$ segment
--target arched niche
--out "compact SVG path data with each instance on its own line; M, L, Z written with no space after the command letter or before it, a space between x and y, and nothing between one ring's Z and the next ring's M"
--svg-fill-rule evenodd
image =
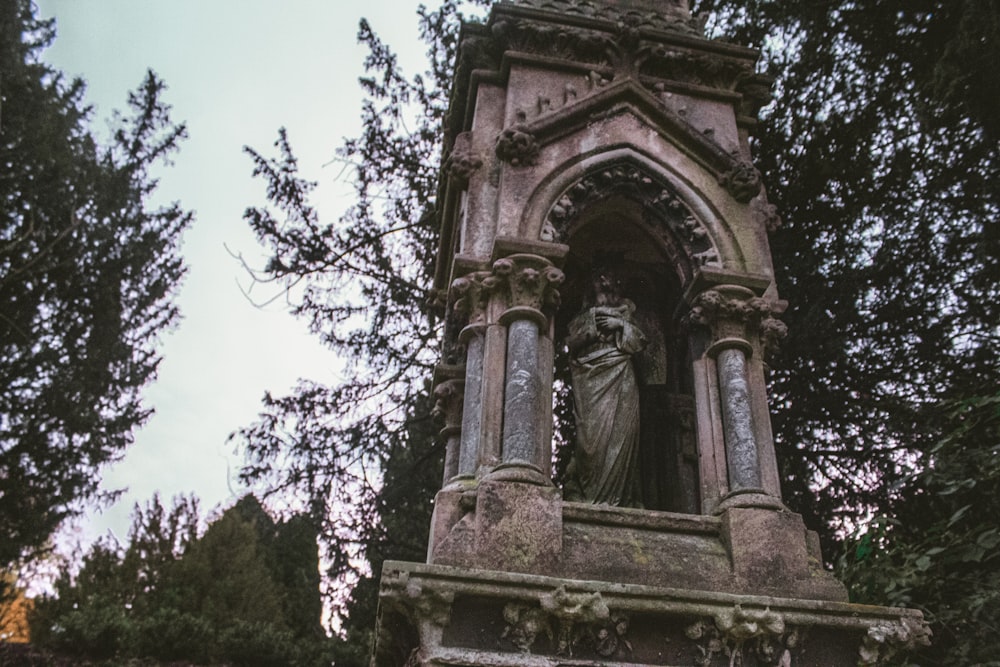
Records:
M698 454L690 345L682 318L682 297L699 265L718 263L718 253L707 230L669 184L632 163L611 163L591 171L566 187L548 210L540 239L569 245L565 266L566 281L561 289L562 303L556 318L555 330L558 426L562 427L556 438L571 452L575 440L566 340L568 323L583 307L595 266L612 266L620 281L622 294L635 304L635 321L648 339L646 348L631 357L640 388L640 417L639 474L643 508L690 513L700 513Z

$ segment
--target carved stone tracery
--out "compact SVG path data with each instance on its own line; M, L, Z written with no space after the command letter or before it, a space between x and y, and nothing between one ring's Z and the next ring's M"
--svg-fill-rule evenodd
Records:
M568 238L581 213L591 204L615 195L620 195L638 202L650 213L646 218L655 227L654 231L670 244L679 241L684 252L694 265L718 265L719 257L706 228L668 186L638 167L630 164L615 164L588 175L571 186L557 199L544 220L540 240L560 242Z

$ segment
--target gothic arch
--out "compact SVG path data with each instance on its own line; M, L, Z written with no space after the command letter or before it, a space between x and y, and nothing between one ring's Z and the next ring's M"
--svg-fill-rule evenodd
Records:
M632 146L620 146L578 156L557 167L533 193L524 209L518 232L525 237L551 242L565 242L578 230L587 210L603 201L616 198L632 201L643 209L642 228L672 262L682 285L687 285L698 267L707 266L736 270L745 268L744 255L736 238L710 201L676 171L644 154Z

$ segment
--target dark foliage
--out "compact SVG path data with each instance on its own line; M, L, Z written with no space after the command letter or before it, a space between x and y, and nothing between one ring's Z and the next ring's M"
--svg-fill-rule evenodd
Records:
M181 497L168 512L155 497L143 511L136 507L128 543L124 548L113 542L98 542L83 558L78 572L64 569L55 585L55 595L39 599L31 619L32 642L58 655L113 665L131 659L256 667L329 664L331 647L322 629L318 550L315 530L304 516L276 523L253 496L246 496L211 523L203 535L197 535L197 504Z
M54 38L53 22L37 20L29 0L10 0L0 4L0 197L3 203L0 224L0 568L6 568L42 547L63 519L80 511L81 502L96 495L103 465L120 457L131 441L133 430L147 419L151 411L140 401L140 389L154 377L159 359L156 350L158 334L176 321L178 314L171 298L184 272L178 249L180 234L193 217L175 205L151 209L147 200L157 185L149 170L166 159L185 135L185 126L173 124L162 98L165 86L152 72L128 99L129 114L114 116L110 146L98 146L88 128L90 110L83 104L84 82L69 80L39 61L39 54Z

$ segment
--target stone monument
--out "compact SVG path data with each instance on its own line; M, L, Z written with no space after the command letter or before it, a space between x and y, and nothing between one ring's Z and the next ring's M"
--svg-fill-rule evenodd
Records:
M426 564L388 562L384 565L374 662L376 666L871 665L929 639L919 612L849 604L844 587L822 568L817 537L782 503L765 390L765 358L784 333L766 232L777 219L750 158L749 138L771 82L755 73L756 51L706 39L684 0L519 0L495 4L486 23L463 26L449 118L439 202L442 224L435 285L448 315L443 358L434 382L447 450L443 485L436 497ZM555 443L570 452L562 487L553 482ZM574 407L570 419L554 420L554 398Z

